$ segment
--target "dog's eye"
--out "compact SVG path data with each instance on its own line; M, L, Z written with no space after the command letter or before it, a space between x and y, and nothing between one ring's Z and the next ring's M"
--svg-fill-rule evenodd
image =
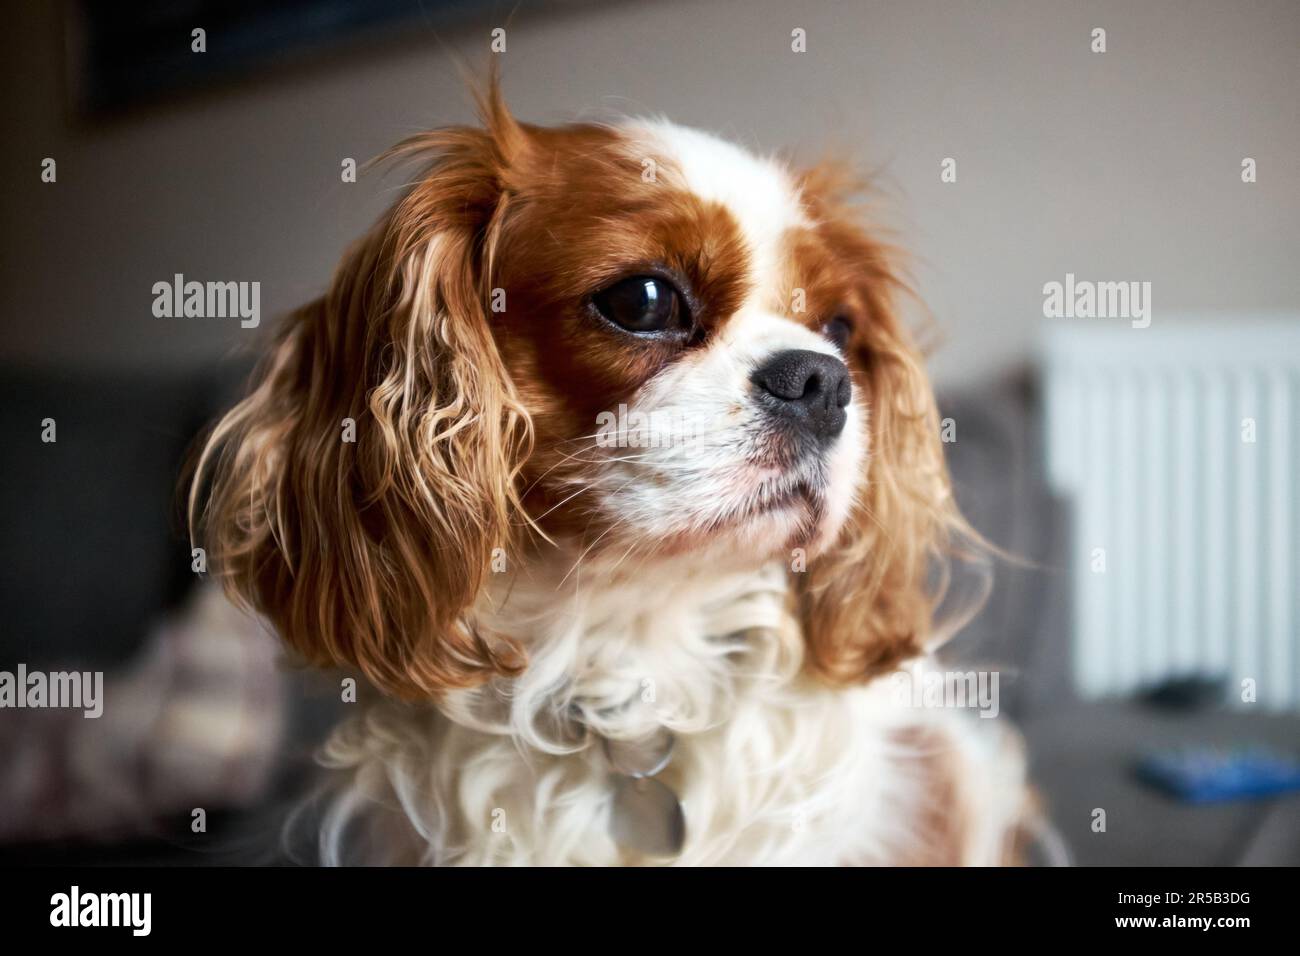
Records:
M684 323L685 311L679 292L667 281L655 277L639 276L621 280L596 295L593 300L596 307L605 318L630 332L639 333L657 332L680 328Z
M824 336L829 340L839 349L843 351L847 345L852 333L853 328L851 319L844 315L837 315L826 323L822 330Z

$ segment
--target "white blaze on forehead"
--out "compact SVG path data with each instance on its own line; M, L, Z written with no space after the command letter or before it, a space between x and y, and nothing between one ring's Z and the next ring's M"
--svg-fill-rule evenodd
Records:
M666 120L637 121L628 124L627 131L633 138L644 137L650 157L664 159L679 172L686 188L701 199L719 203L729 211L738 224L748 247L758 288L752 291L759 294L776 289L782 240L788 230L809 225L798 191L787 169L776 161L758 157L734 144L697 130L676 125Z
M785 463L775 454L771 415L754 398L753 371L775 354L794 349L840 356L834 344L784 313L789 303L780 303L786 237L791 230L811 227L795 183L787 168L713 136L663 121L631 121L622 128L630 149L657 164L656 180L668 189L685 190L701 201L721 205L736 223L750 259L746 299L702 348L686 350L643 385L627 404L629 438L582 475L579 487L587 493L586 501L611 517L610 546L626 547L629 542L708 534L732 552L766 552L811 532L818 547L837 531L851 507L860 483L866 451L866 408L851 402L842 435L821 453ZM820 521L817 529L802 527L809 516Z

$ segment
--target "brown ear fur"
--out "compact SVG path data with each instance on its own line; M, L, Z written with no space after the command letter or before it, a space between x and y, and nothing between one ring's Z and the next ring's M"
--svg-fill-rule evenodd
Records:
M514 480L531 441L531 429L492 340L485 308L494 224L501 210L501 177L525 135L505 109L494 85L482 102L486 129L452 128L420 135L396 147L390 155L430 160L422 178L345 257L326 295L288 318L252 392L217 424L199 459L190 495L191 529L232 596L266 614L289 644L314 664L355 666L386 693L421 698L520 670L524 662L516 646L467 629L461 615L479 593L496 548L511 550L523 524ZM346 418L355 420L355 443L342 441Z
M894 250L860 230L847 199L861 188L855 178L833 164L814 170L802 182L825 240L855 273L853 285L861 314L849 347L854 383L867 408L869 441L865 489L834 545L811 562L807 573L795 577L811 672L832 684L860 683L889 671L928 648L934 631L934 615L947 587L949 560L960 542L978 548L979 540L955 507L940 438L938 410L920 353L898 313L895 300L905 291Z

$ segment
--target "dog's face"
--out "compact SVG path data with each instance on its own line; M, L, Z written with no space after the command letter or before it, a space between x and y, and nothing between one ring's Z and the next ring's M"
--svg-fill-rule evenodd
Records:
M585 548L679 553L717 547L757 556L826 546L842 525L865 476L868 410L854 381L850 344L858 324L868 320L849 249L839 248L791 173L706 134L661 124L533 132L534 146L509 170L509 205L495 242L493 279L499 310L489 315L497 348L533 424L535 445L524 472L528 510L550 535L574 535Z
M326 296L290 317L254 391L217 426L200 462L191 502L210 555L232 592L268 615L288 642L316 663L357 665L388 692L420 697L517 671L526 663L513 635L483 635L472 614L488 575L516 561L553 560L557 542L649 557L693 554L756 562L779 555L790 560L793 603L804 621L808 667L828 681L866 680L921 650L933 608L925 577L948 532L963 527L950 499L931 390L892 303L898 284L888 249L863 230L848 210L844 179L825 166L798 174L709 136L661 122L543 129L516 123L493 90L484 102L485 129L458 127L418 136L394 150L428 160L424 175L349 253Z

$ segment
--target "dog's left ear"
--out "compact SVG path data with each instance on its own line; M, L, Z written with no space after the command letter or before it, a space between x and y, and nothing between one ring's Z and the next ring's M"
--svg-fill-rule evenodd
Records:
M859 228L845 199L857 186L833 167L810 174L803 184L825 238L852 272L858 318L847 350L855 392L867 413L868 450L866 472L858 501L833 545L812 559L805 573L793 575L807 647L807 666L813 674L832 684L863 682L890 671L930 647L937 607L943 598L949 559L961 542L978 540L955 507L943 451L937 406L921 355L895 306L903 291L896 251Z
M455 127L417 136L394 151L428 162L418 181L346 256L325 296L290 316L250 395L218 424L201 455L191 493L191 527L232 597L267 615L284 640L312 664L354 666L389 694L416 699L520 671L523 654L505 639L477 632L466 615L527 522L518 498L517 477L530 444L530 424L502 362L490 326L492 236L503 212L510 155L526 134L505 110L494 85L483 102L484 128Z

